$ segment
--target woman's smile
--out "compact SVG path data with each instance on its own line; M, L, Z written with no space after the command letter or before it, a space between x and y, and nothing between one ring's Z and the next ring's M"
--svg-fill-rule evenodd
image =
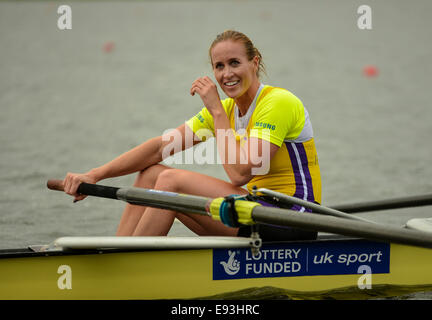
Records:
M225 82L224 85L230 87L232 87L236 85L241 81L237 80L235 81Z

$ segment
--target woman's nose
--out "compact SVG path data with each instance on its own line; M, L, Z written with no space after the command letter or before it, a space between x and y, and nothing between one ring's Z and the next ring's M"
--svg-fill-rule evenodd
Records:
M233 71L231 67L226 67L224 70L224 77L231 77L233 75Z

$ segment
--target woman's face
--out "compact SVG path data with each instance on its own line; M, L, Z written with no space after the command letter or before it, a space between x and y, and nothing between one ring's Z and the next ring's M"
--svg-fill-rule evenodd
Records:
M211 51L212 65L215 77L221 88L228 97L235 99L241 97L254 83L259 81L258 78L257 73L259 58L255 57L249 62L244 45L239 41L226 40L216 44Z

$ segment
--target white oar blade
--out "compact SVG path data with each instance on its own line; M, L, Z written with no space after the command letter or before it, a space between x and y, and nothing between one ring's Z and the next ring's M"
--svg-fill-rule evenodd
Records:
M410 219L406 224L405 226L406 228L420 231L427 232L432 232L432 218L413 218L415 219Z

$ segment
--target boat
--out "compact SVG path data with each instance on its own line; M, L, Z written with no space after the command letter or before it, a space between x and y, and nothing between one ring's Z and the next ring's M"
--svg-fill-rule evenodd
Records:
M264 207L242 200L235 200L234 205L240 222L251 225L251 238L231 237L61 237L48 244L32 245L26 248L0 250L0 299L60 300L165 299L250 299L259 293L263 299L276 296L298 299L317 299L327 297L347 299L375 297L378 293L385 296L409 292L432 290L432 236L430 219L412 219L404 229L345 217L342 211L321 206L315 211L329 211L330 217L319 214L299 214L285 209ZM223 215L219 219L226 220L221 209L226 198L214 199L136 188L116 188L82 183L81 193L126 201L130 203L181 210L192 213ZM273 242L262 242L253 221L310 228L320 231L318 240ZM426 205L431 202L417 199L417 204Z
M344 299L375 296L377 290L392 295L402 292L432 290L432 253L430 249L350 238L324 236L319 240L298 242L263 243L258 254L254 255L250 246L251 239L228 238L176 237L133 237L62 237L53 242L48 248L32 247L19 250L0 250L0 299L56 300L61 299L85 300L136 299L220 299L225 298L236 299L267 290L267 296L271 292L280 296L305 299L312 297L339 295L345 292Z

